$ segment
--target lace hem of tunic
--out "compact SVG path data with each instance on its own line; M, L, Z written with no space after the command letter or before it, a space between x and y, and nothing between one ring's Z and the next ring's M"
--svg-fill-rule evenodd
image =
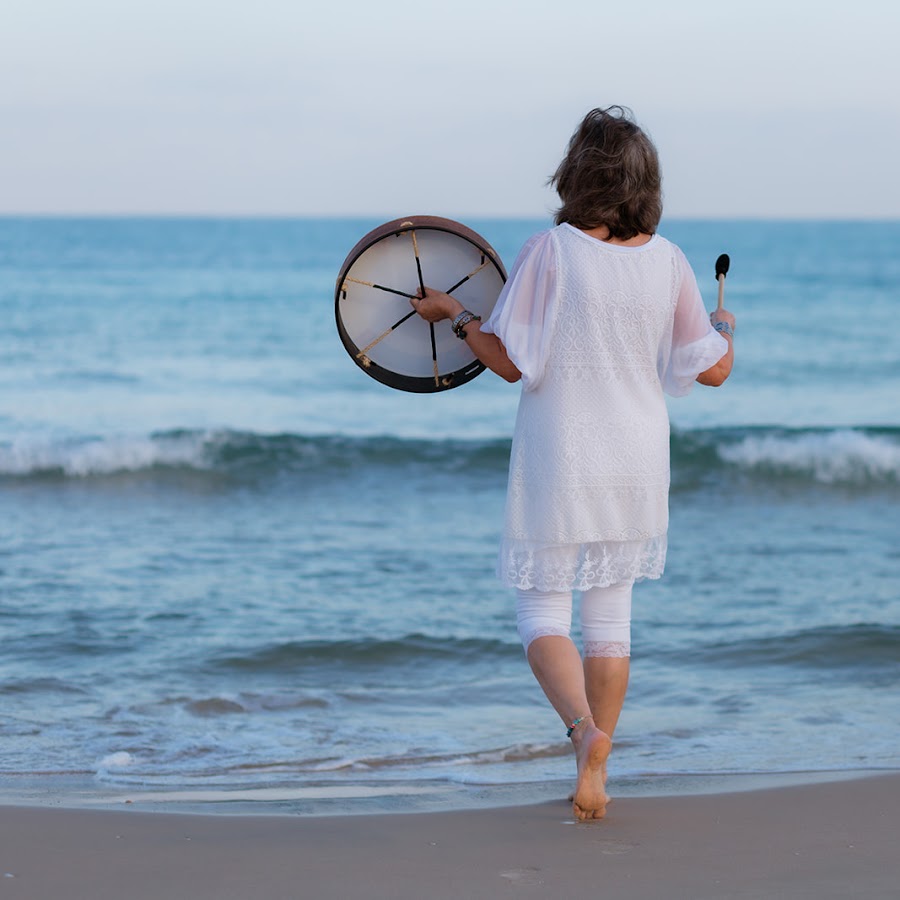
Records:
M497 567L497 575L505 585L515 588L548 591L586 590L592 587L606 587L620 582L659 578L663 574L667 549L667 535L663 534L645 540L556 545L543 545L507 538L502 541Z
M626 658L630 657L630 642L620 641L586 641L584 644L584 658Z

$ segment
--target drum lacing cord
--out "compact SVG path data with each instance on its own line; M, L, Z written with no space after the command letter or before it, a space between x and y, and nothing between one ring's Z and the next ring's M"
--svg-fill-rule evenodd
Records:
M433 372L436 387L440 387L440 378L437 357L436 337L435 336L434 323L429 322L430 339L431 343L433 366ZM426 293L425 288L415 229L410 229L410 233L412 241L416 263L419 282L421 292L420 296L424 298Z
M367 369L372 364L367 355L370 350L392 333L395 329L415 315L416 311L412 310L392 325L357 353L356 358L360 360ZM417 299L417 296L403 291L345 275L344 283L350 282L406 297L410 299ZM482 253L480 264L449 288L445 293L450 294L471 278L487 265L488 261ZM440 377L437 359L436 343L433 323L429 323L432 347L433 369L436 387L440 385ZM421 297L425 292L420 259L418 253L418 246L414 230L410 230L413 244L421 290Z

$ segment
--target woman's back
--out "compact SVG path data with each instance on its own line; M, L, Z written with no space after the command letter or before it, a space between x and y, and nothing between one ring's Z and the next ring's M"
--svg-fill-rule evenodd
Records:
M626 247L602 242L565 223L552 231L557 253L559 295L554 329L542 386L555 386L557 391L578 393L577 382L590 382L594 397L574 397L574 402L588 401L585 411L603 412L595 400L604 398L627 410L638 401L651 404L655 415L662 400L659 376L660 348L670 342L679 275L674 246L656 235L639 247ZM624 390L626 397L609 396L604 387L614 388L616 396Z
M566 589L596 578L595 559L609 559L609 544L619 545L617 566L608 573L610 582L628 577L656 577L664 561L669 477L668 420L658 369L661 347L670 339L677 292L675 247L658 236L641 246L624 248L602 242L566 224L548 233L555 249L556 279L555 311L546 361L537 387L522 394L511 457L504 567L510 581ZM562 553L547 548L568 545Z

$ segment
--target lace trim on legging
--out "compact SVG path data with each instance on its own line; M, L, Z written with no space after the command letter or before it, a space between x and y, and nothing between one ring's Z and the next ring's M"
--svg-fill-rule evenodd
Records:
M630 641L584 641L584 658L625 658L630 657Z
M526 642L524 642L524 649L527 652L529 646L538 638L549 636L558 636L567 638L571 635L568 630L562 627L555 627L550 626L546 627L539 627L529 634Z

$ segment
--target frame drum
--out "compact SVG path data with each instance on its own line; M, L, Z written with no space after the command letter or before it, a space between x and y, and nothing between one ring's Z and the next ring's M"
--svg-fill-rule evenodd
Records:
M446 391L472 380L485 368L463 341L454 336L449 319L429 324L412 309L408 300L426 286L451 294L467 309L487 320L506 279L506 272L496 252L480 235L460 223L439 217L419 216L391 221L378 227L361 239L346 258L337 279L335 297L336 324L343 345L356 364L371 377L392 388L419 393Z

